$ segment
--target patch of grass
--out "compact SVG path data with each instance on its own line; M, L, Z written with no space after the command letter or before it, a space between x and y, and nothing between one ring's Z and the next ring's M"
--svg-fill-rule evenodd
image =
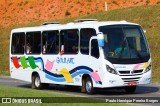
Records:
M67 97L68 95L59 94L51 92L41 90L37 90L24 88L9 87L5 86L0 86L0 90L1 94L0 92L0 97Z
M29 3L28 2L27 0L24 1L22 1L17 4L19 6L23 6Z
M0 76L3 76L1 75L6 76L10 75L10 71L8 70L1 70L0 72Z
M153 81L160 80L160 72L159 74L160 68L160 61L159 63L160 57L160 51L159 53L160 47L160 38L159 40L160 33L159 28L160 30L160 17L158 13L159 13L160 9L160 5L156 5L154 6L140 6L123 9L108 11L101 11L94 14L90 14L83 16L78 17L68 18L57 20L52 20L54 21L58 21L63 24L64 23L72 22L77 19L86 19L90 18L97 19L100 21L116 21L125 20L130 22L134 22L139 24L147 31L146 34L150 49L152 58L152 67L153 73L152 75ZM4 42L0 42L0 63L3 63L1 64L0 65L0 71L5 70L9 70L9 47L9 38L11 29L20 27L24 27L35 26L39 25L44 22L42 21L38 21L40 22L33 22L26 24L19 25L15 25L11 27L5 28L0 28L0 39Z
M52 98L48 98L52 101L56 101L52 99L54 98L54 96L57 101L58 101L59 97L60 97L64 98L62 102L68 102L65 100L72 101L70 102L74 101L74 97L76 101L77 99L76 99L77 97L76 96L61 94L56 93L47 91L43 91L30 89L21 88L11 87L1 86L0 89L0 97L38 97L36 98L41 97L50 97ZM118 103L120 104L114 103L102 103L103 101L101 100L89 98L82 98L78 97L78 102L79 101L80 101L83 103L60 103L62 104L57 103L51 104L52 103L46 104L47 103L39 104L24 104L28 106L33 105L51 106L55 105L60 106L58 105L64 106L68 105L70 106L74 105L79 106L85 106L83 105L92 106L96 106L98 105L107 106L105 105L110 106L122 106L126 105L130 106L127 104ZM7 106L9 105L13 105L20 106L23 104L7 104ZM91 102L93 103L85 103L82 102ZM43 102L43 99L42 100Z

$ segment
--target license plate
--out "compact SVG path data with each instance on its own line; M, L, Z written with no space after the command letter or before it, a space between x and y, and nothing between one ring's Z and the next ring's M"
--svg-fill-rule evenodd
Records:
M135 82L128 82L128 86L134 86L138 83Z

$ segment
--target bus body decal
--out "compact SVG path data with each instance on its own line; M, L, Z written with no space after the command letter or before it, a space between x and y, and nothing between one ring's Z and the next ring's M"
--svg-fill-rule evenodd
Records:
M140 68L144 69L148 67L149 65L149 63L147 61L146 63L140 64L136 64L133 69L134 70L136 70Z
M72 83L74 82L73 79L74 78L79 75L83 74L87 74L91 76L96 83L97 84L102 84L99 75L90 68L86 66L78 66L73 69L69 71L67 70L69 69L63 68L61 69L59 73L60 74L55 74L51 72L49 72L51 71L46 69L54 67L53 66L54 62L53 60L53 64L51 63L52 64L48 63L47 62L44 69L44 63L42 58L41 57L35 58L33 56L31 57L25 58L25 56L21 56L23 57L17 58L17 61L20 61L22 65L23 69L25 67L29 68L28 67L34 68L39 67L34 63L40 62L42 66L42 71L45 72L45 76L46 78L51 80L53 81L60 82L64 82L66 81L68 83ZM14 61L12 56L11 60L12 62ZM30 64L30 66L26 63L29 62ZM48 64L51 65L53 65L51 66L48 66Z
M134 70L139 69L139 67L143 64L136 64L133 69Z
M13 63L16 68L18 68L22 66L19 64L17 56L13 57L12 56Z
M33 56L29 56L31 57L28 57L29 63L32 69L34 69L38 67L35 63L34 61L34 57Z
M62 68L60 72L59 73L63 75L65 78L67 83L71 83L74 82L72 78L70 73L69 72L66 68Z
M65 78L64 77L60 78L54 77L47 74L45 74L45 77L50 80L57 82L65 82Z
M25 57L26 56L22 56L21 58L20 56L20 60L23 68L27 68L30 67L27 63Z
M139 68L144 68L144 69L148 67L149 66L149 62L147 62L143 64L144 65Z
M47 61L45 65L45 68L49 71L51 71L53 67L55 61L52 61L52 62L48 60Z
M95 81L101 81L101 80L99 76L96 72L93 72L89 74L94 78Z

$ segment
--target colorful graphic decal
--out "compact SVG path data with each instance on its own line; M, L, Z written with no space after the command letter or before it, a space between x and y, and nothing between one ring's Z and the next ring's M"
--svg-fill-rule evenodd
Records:
M138 70L136 69L143 68L144 69L148 67L149 65L149 63L147 61L146 63L140 64L136 64L133 69L134 70Z
M144 65L139 68L147 68L149 65L149 63L147 62L143 64Z
M140 69L138 68L144 64L136 64L133 69L134 70Z
M21 56L23 57L20 57L20 60L23 68L26 68L31 67L27 64L25 56Z
M89 74L94 78L95 81L100 81L100 77L99 76L96 72L93 72Z
M61 70L59 73L60 75L61 73L64 77L67 83L73 83L74 82L69 72L66 68L64 68L62 69Z
M13 59L11 60L13 63L16 69L17 67L17 69L20 68L22 66L24 69L27 68L32 67L30 68L34 69L38 67L35 63L35 60L33 56L29 56L28 58L25 58L25 56L21 56L20 58L16 58L18 57L16 56L11 58ZM29 61L29 65L27 64ZM21 62L21 65L20 64Z
M61 69L58 74L55 74L51 72L52 69L54 65L54 62L56 61L50 62L48 59L45 65L45 66L44 68L44 63L41 57L35 58L32 56L31 56L27 58L24 57L26 56L23 56L19 58L15 57L12 57L11 60L13 63L16 69L17 68L21 67L22 64L23 69L24 68L30 68L34 69L38 67L36 64L37 62L41 63L43 69L41 70L44 71L46 73L45 76L47 79L57 82L63 82L72 83L75 81L72 79L82 74L87 74L91 76L96 83L97 84L102 84L101 80L97 72L95 72L90 68L86 66L80 66L76 67L73 69L69 71L68 69L64 68ZM29 65L27 64L29 61ZM20 66L19 61L21 64Z
M30 65L32 69L34 69L38 67L35 63L34 58L33 56L32 56L28 58L29 62Z
M53 67L55 61L52 62L48 60L47 61L45 65L45 69L48 69L46 70L51 71Z
M12 57L12 60L15 67L18 68L22 66L19 64L17 56L16 57Z

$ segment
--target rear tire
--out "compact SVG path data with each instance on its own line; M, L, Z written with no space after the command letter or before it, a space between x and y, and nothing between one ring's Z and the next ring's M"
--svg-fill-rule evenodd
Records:
M40 78L38 74L37 74L33 76L32 79L32 88L35 89L42 89L43 88L43 84L41 82Z
M127 93L129 93L130 94L135 92L136 90L136 86L129 86L125 87L126 94Z
M94 90L92 80L90 77L87 77L85 81L85 89L86 93L91 95L94 94Z

